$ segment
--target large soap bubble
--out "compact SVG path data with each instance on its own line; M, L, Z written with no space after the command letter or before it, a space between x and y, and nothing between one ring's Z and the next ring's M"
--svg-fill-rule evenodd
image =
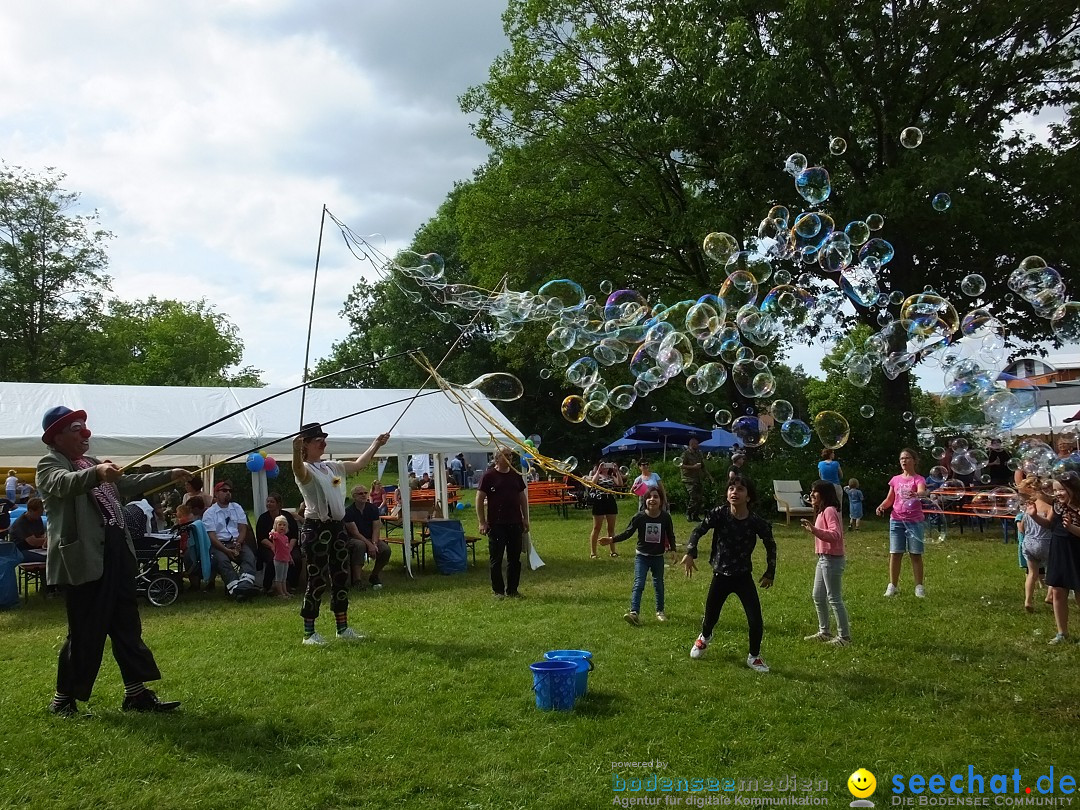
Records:
M799 172L795 177L796 190L806 201L813 205L818 205L827 200L831 193L831 186L829 174L823 167L811 167Z
M707 235L703 242L703 250L709 258L721 264L726 263L729 257L739 250L739 242L731 235L724 232L714 232Z
M836 411L825 410L818 413L814 418L814 430L824 447L832 449L838 449L846 444L850 436L850 427L845 417Z
M803 421L796 419L790 419L782 423L780 430L782 440L791 447L804 447L810 442L812 433L810 427Z
M468 383L465 387L476 391L493 401L515 401L523 396L523 385L517 377L509 373L497 372L483 375Z
M559 279L547 282L538 289L537 296L543 300L550 311L556 312L562 309L574 309L582 307L586 300L586 295L581 285L571 279Z
M762 421L755 416L740 416L731 423L730 432L736 436L744 447L751 448L757 448L763 446L767 440L768 434L768 428Z
M585 401L581 396L575 395L569 395L563 401L561 407L562 416L568 421L575 424L584 421L586 414L586 405Z
M903 147L909 149L917 148L923 142L923 133L918 127L911 126L903 129L900 135L900 142Z

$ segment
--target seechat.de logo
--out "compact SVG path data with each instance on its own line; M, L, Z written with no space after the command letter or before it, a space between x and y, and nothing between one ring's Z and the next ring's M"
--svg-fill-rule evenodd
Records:
M849 806L855 808L872 808L876 805L867 799L875 791L877 784L875 776L865 768L860 768L850 775L847 782L848 789L855 799Z

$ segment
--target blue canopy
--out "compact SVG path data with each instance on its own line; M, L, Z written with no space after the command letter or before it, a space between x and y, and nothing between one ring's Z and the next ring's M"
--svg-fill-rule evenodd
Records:
M720 452L730 450L740 443L737 437L733 434L721 428L717 428L712 431L712 439L700 443L699 450L706 452Z
M645 423L634 426L625 431L624 437L634 439L670 445L686 445L691 437L703 442L712 439L712 433L708 430L667 420L657 422Z
M663 451L664 445L661 443L637 440L633 439L621 438L603 448L601 452L604 455L610 455L626 453L639 453L658 452Z

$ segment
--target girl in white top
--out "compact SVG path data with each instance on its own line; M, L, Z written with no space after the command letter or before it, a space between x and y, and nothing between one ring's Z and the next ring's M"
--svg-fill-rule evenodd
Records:
M308 578L301 611L304 622L304 645L325 645L327 641L315 631L315 621L319 614L322 595L327 588L331 589L330 606L335 616L337 638L345 640L357 640L364 637L348 626L348 591L351 575L348 537L341 522L344 515L346 475L363 470L389 438L387 432L378 436L364 453L354 461L322 460L327 436L318 422L303 425L300 434L293 439L293 465L294 477L306 504L305 520L301 527L301 544L307 563Z

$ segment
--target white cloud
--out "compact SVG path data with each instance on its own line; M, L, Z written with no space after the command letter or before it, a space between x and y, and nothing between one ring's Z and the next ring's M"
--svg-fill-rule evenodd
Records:
M206 297L237 324L246 346L244 362L264 369L264 379L277 384L297 380L302 372L308 307L321 212L323 204L361 233L384 233L388 252L406 244L423 221L432 216L455 180L465 179L486 155L457 106L457 95L485 78L488 64L506 45L499 18L504 3L491 0L461 5L427 1L310 4L300 0L148 3L135 0L69 3L15 1L0 6L0 158L30 170L53 166L69 175L65 186L101 212L103 226L117 235L109 250L115 292L123 297ZM365 268L347 255L331 227L324 242L312 358L323 356L347 331L336 313Z

